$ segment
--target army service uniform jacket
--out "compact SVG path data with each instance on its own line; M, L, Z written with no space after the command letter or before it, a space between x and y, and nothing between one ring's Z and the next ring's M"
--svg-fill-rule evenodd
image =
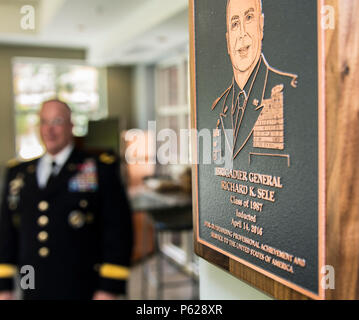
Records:
M118 175L118 163L113 155L103 154L97 158L74 149L57 176L50 177L46 187L42 189L38 186L36 171L38 160L16 165L8 170L0 215L0 291L13 290L13 278L16 268L20 271L23 266L32 266L35 274L35 289L22 289L24 299L91 299L96 289L118 294L124 294L129 273L129 267L132 244L132 234L131 213L124 189Z

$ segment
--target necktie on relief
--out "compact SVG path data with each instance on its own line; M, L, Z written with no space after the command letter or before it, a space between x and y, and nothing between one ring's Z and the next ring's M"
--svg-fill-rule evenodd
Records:
M241 91L240 91L235 102L235 106L233 116L233 127L234 133L233 131L234 138L237 136L239 127L237 126L240 126L242 118L244 114L245 105L246 99L246 94L244 90L243 90Z

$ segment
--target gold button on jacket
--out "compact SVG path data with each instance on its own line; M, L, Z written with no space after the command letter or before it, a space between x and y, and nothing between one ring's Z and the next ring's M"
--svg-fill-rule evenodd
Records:
M45 242L47 241L49 236L47 232L45 231L43 231L39 233L37 238L39 238L37 239L41 242Z
M39 217L37 221L39 226L43 227L47 226L49 222L49 218L45 215L43 215Z
M49 256L50 251L47 247L43 247L39 249L39 256L43 258L45 258Z
M47 211L45 210L48 210L49 206L49 203L46 201L41 201L40 203L39 201L38 208L41 212Z

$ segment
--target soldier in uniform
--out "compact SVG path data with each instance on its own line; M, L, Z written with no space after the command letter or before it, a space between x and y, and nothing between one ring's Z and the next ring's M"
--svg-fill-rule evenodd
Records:
M224 142L229 149L233 160L242 154L243 149L247 147L251 141L254 148L269 149L272 153L284 149L284 118L283 114L284 98L284 91L297 86L297 75L279 71L270 66L262 53L262 46L264 23L261 0L227 0L227 31L226 36L228 53L231 60L233 71L232 83L212 104L211 110L217 112L215 137L219 137L219 132L223 132ZM221 151L214 151L214 161L217 153Z
M65 103L57 100L44 102L40 114L40 133L47 152L43 157L29 162L13 165L8 169L2 202L0 221L0 299L13 299L13 278L17 269L23 266L30 266L34 268L35 276L35 289L22 290L23 298L28 300L41 299L115 299L117 295L125 293L132 246L132 234L131 213L124 189L117 174L118 170L117 160L114 155L105 153L96 158L74 148L72 132L71 111Z

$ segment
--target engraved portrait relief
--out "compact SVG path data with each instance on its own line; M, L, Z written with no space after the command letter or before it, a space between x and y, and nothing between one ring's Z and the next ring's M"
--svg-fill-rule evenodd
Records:
M252 147L259 150L255 153L250 153L249 160L251 155L262 156L284 157L288 159L288 166L290 156L277 151L285 151L285 132L284 109L286 88L296 88L298 76L294 74L280 71L270 66L262 52L262 42L264 35L264 17L261 0L228 0L226 10L226 21L227 29L226 36L227 50L232 65L233 73L232 83L212 104L211 111L217 113L216 128L224 135L225 141L232 153L232 159L242 156L244 147L248 145L252 137ZM216 160L219 150L214 147L214 159Z

